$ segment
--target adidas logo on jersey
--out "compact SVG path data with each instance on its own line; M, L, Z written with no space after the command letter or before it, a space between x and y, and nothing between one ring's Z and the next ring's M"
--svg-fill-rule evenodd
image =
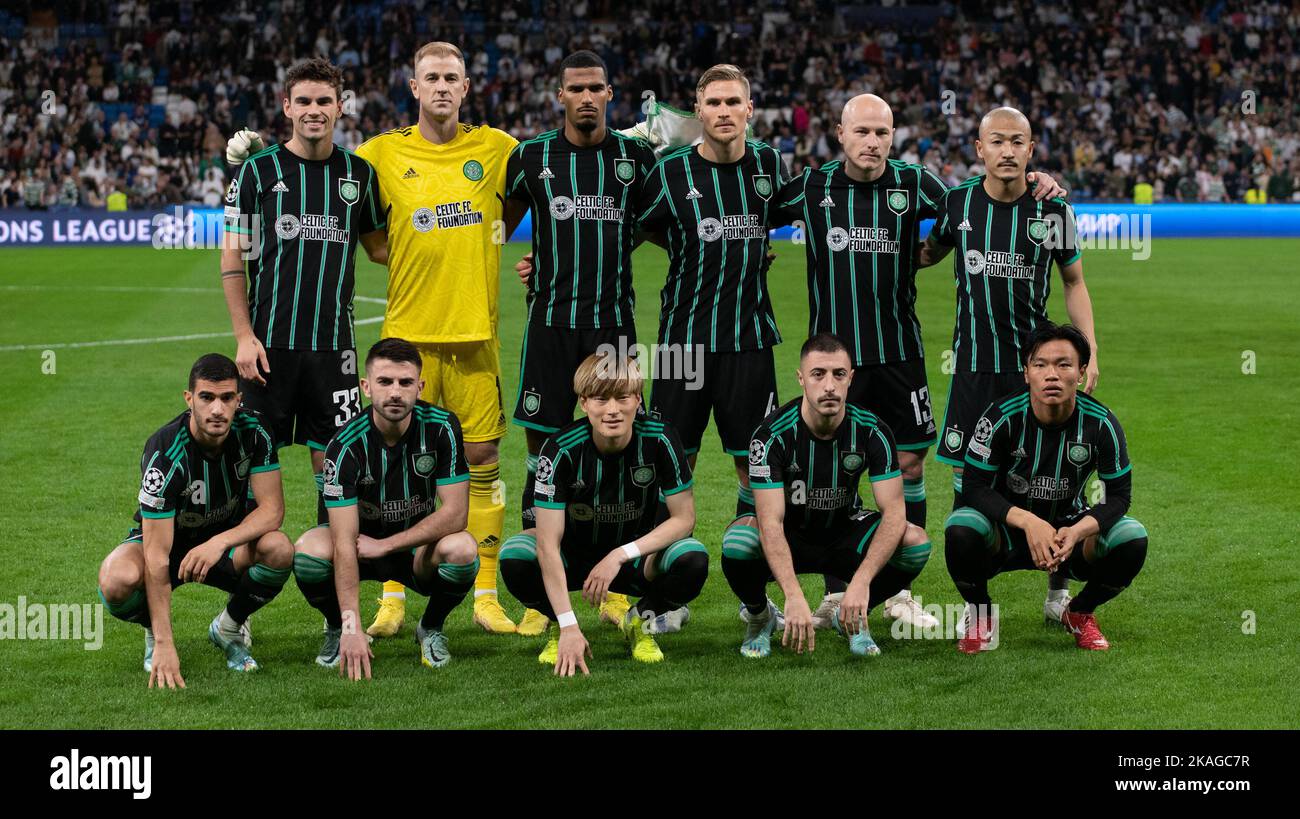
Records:
M820 202L820 207L827 208L835 206L834 200L828 195Z
M284 182L283 180L278 180L272 188L270 192L281 193L289 192L289 188Z
M1023 447L1019 447L1012 453L1012 457L1022 459L1027 458L1027 453Z
M538 176L538 179L554 179L555 176L549 167L544 167Z
M418 176L417 172L412 168L408 167L408 170L402 175L401 179L410 179L417 178Z
M689 201L690 200L701 199L702 195L692 186L689 191L686 195L685 199Z
M967 219L963 219L963 221L959 224L958 229L960 231L971 231L972 227Z

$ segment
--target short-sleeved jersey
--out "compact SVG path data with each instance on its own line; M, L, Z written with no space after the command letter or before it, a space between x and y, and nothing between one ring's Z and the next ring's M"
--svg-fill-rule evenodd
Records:
M767 286L766 255L769 246L768 227L781 188L789 178L778 152L764 143L747 141L744 156L736 163L717 163L704 159L694 145L682 148L661 158L648 178L642 196L640 226L651 231L666 231L669 247L669 271L661 296L659 343L666 344L703 344L709 352L727 352L767 348L781 342Z
M1100 402L1080 392L1077 396L1075 411L1061 426L1045 426L1035 418L1028 389L1006 396L990 405L977 423L965 453L964 489L983 486L991 487L1013 505L1024 509L1055 526L1068 525L1070 516L1085 508L1087 483L1094 470L1109 489L1113 481L1129 482L1131 469L1124 432L1114 414Z
M671 424L638 417L633 423L633 436L628 446L617 454L601 454L593 441L591 424L584 416L549 437L539 453L534 492L536 507L563 510L567 513L561 550L581 560L599 560L610 550L653 531L660 494L666 497L691 488L693 480L688 458Z
M436 145L426 140L414 125L381 133L360 145L357 153L372 163L378 172L381 203L387 212L389 278L383 335L421 343L446 343L480 341L496 338L501 237L507 158L518 142L505 132L486 126L459 125L460 133L449 143Z
M311 160L300 157L280 143L246 159L233 179L225 197L225 230L250 236L256 241L256 258L248 260L250 322L255 335L267 348L303 350L338 350L355 348L353 309L355 253L360 236L386 227L375 171L364 159L336 145L326 160Z
M511 154L507 168L507 196L531 207L534 274L530 281L530 318L547 326L584 329L621 326L634 321L634 304L631 259L640 191L656 160L649 143L609 130L603 143L588 147L575 146L557 129L521 143Z
M275 445L255 413L240 408L236 412L219 453L211 454L199 447L190 434L190 411L186 410L152 435L146 443L141 461L142 476L135 519L140 524L143 518L174 519L173 552L184 552L239 524L244 518L252 474L280 469Z
M845 171L839 160L808 170L781 189L780 222L801 221L805 227L810 319L809 335L828 331L845 340L855 366L917 360L924 358L919 321L916 316L915 249L921 220L934 217L947 189L940 179L922 166L889 160L881 176L870 182L855 182Z
M785 529L819 533L840 531L862 507L858 484L864 475L872 482L901 476L893 435L886 424L868 410L849 404L833 439L825 440L815 437L801 417L802 396L774 411L754 433L749 452L750 484L755 489L783 488L785 496Z
M460 424L454 413L417 400L406 434L390 448L373 420L373 407L368 407L362 414L339 430L326 447L323 475L322 496L326 507L357 506L361 534L376 538L382 538L408 529L436 510L437 486L467 481L469 476Z
M984 175L973 178L948 191L930 235L943 246L955 247L954 264L957 295L957 309L953 340L957 370L973 372L1016 372L1022 370L1021 352L1024 341L1040 322L1046 321L1052 262L1063 268L1081 257L1072 207L1058 198L1037 203L1028 191L1013 203L1001 202L990 197L983 187Z

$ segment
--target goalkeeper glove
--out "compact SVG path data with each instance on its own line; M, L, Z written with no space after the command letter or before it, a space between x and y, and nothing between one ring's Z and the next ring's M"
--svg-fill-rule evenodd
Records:
M242 129L234 134L227 142L225 157L228 165L239 165L251 155L264 149L264 144L260 136L257 132L247 129Z

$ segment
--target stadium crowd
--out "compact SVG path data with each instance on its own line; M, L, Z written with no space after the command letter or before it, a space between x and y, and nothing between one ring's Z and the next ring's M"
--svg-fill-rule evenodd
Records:
M637 120L646 90L667 104L689 110L700 70L717 62L736 62L752 77L756 137L777 146L794 172L836 157L835 127L843 101L866 90L884 96L896 112L895 158L926 164L951 184L980 170L971 143L982 113L1003 103L1023 109L1035 126L1038 167L1061 174L1076 201L1300 201L1300 4L1261 0L1197 0L1167 8L1149 0L1107 0L1079 5L1011 0L875 9L817 0L768 2L653 0L629 5L608 0L418 0L234 2L226 3L61 0L39 4L25 1L0 16L0 207L146 207L178 203L219 204L224 186L221 158L227 134L246 125L275 140L288 136L280 111L281 77L296 59L321 54L346 70L345 111L335 141L353 149L368 135L416 120L407 84L412 52L427 40L449 39L465 48L474 84L461 119L492 124L522 138L557 126L563 114L554 97L553 68L568 50L590 47L607 59L617 95L609 116L617 126Z

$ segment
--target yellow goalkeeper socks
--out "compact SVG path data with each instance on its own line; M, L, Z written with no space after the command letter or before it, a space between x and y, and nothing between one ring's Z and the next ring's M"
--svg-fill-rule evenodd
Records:
M404 594L405 588L402 583L390 580L383 583L383 593L384 597L396 597L404 600L405 596Z
M470 494L467 529L477 540L480 566L475 583L476 596L496 592L498 557L502 538L505 510L502 496L498 490L499 464L494 462L489 464L470 465Z

